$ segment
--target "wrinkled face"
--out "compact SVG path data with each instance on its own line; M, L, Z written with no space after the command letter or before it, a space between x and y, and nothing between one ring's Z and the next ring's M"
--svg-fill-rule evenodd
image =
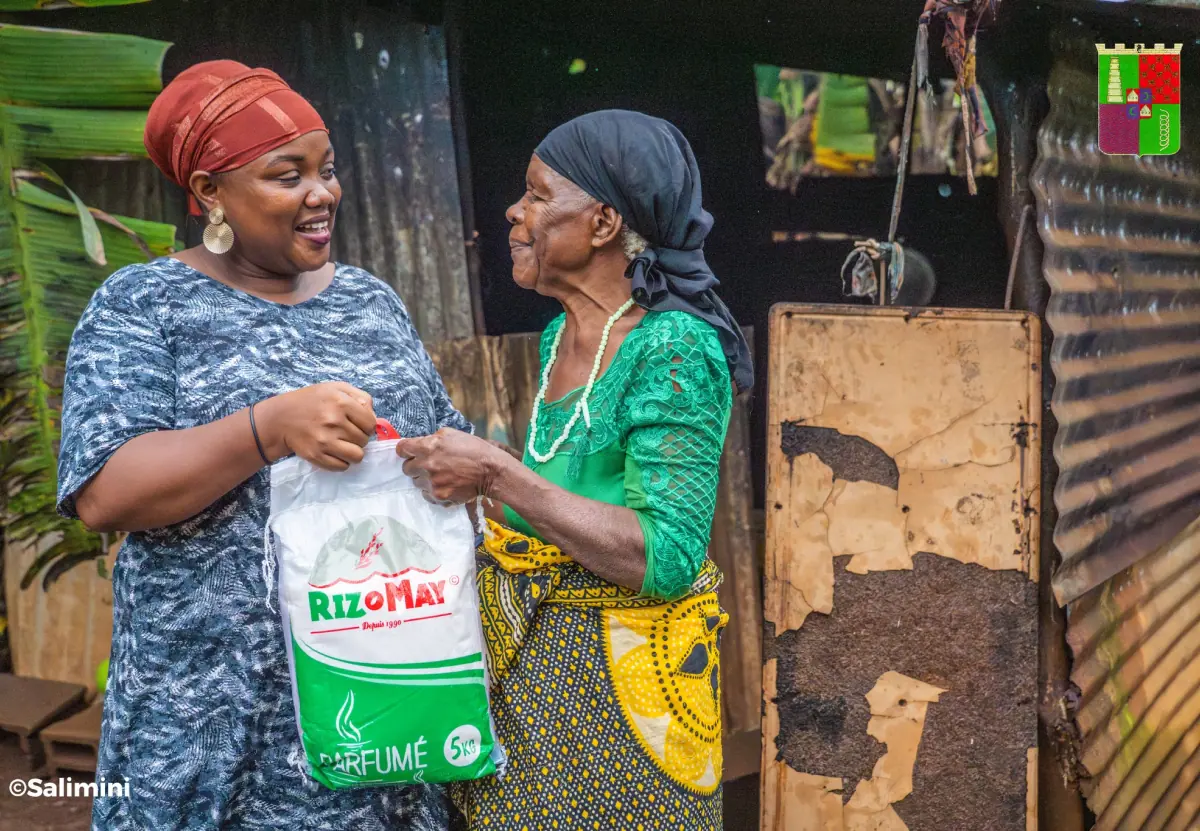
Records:
M595 253L595 231L594 220L599 204L575 184L559 174L534 155L527 168L525 193L520 200L508 208L505 215L511 225L509 240L513 263L513 279L519 286L545 294L583 268Z
M329 261L331 239L335 215L342 193L334 171L334 154L327 133L316 131L305 134L243 166L215 177L215 190L208 202L221 208L235 235L235 252L256 266L277 274L295 274L317 270Z

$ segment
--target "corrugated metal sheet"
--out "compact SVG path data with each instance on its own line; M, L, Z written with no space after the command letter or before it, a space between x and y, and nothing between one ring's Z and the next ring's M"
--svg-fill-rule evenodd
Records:
M337 3L297 0L283 13L276 3L170 3L151 14L135 7L60 13L53 25L130 33L172 41L164 72L166 78L199 61L225 57L274 69L315 104L330 128L344 195L335 231L334 254L338 260L363 267L392 285L405 301L423 338L430 341L474 335L473 301L467 272L454 140L451 125L445 41L441 28L414 22L405 4L347 0ZM182 191L165 182L149 162L55 165L83 198L112 212L177 223L182 238L186 207ZM198 242L198 223L189 234L189 242Z
M1073 600L1170 541L1200 513L1200 245L1200 169L1192 147L1173 157L1105 156L1097 149L1094 54L1090 65L1058 64L1050 80L1051 111L1041 130L1034 184L1045 251L1044 270L1053 292L1045 315L1055 337L1051 364L1057 380L1052 406L1060 425L1054 446L1061 473L1054 496L1060 514L1054 537L1064 561L1053 582L1060 604Z
M1045 253L1044 270L1052 291L1046 317L1055 335L1051 364L1057 380L1052 406L1060 424L1054 451L1062 471L1054 497L1061 515L1054 536L1064 562L1053 581L1056 598L1068 605L1068 641L1075 658L1071 678L1080 694L1073 707L1078 732L1081 787L1096 818L1095 829L1188 829L1200 826L1200 531L1200 235L1200 153L1186 129L1184 151L1173 157L1113 157L1097 151L1094 45L1074 43L1053 70L1048 86L1051 108L1039 137L1039 161L1033 176Z
M1200 524L1193 523L1177 540L1106 582L1101 589L1072 605L1068 640L1076 658L1072 678L1081 694L1076 716L1081 736L1080 761L1089 777L1081 783L1090 808L1097 816L1096 830L1133 829L1144 831L1193 829L1200 825L1200 644Z

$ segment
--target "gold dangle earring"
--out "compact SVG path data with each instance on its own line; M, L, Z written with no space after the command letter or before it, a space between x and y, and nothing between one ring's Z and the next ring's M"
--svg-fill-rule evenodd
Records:
M203 243L207 250L218 255L227 253L232 247L234 242L234 234L230 225L226 223L223 210L216 206L208 214L208 224L205 228L203 234Z

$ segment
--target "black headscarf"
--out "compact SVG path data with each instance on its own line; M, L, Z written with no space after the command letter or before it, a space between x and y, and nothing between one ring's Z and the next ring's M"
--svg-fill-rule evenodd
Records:
M627 225L648 241L648 247L630 262L625 275L632 280L632 297L637 304L651 311L682 311L698 316L716 328L735 384L741 392L753 386L753 368L745 338L726 306L713 290L720 284L706 262L702 247L714 220L702 207L700 174L691 147L680 131L666 120L627 110L603 110L580 116L552 130L535 150L536 157L599 201L616 209Z

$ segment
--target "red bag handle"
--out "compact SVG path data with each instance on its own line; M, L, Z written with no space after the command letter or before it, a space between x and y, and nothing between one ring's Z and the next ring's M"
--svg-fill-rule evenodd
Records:
M381 441L401 439L400 435L390 423L385 419L377 417L375 431L377 439Z

